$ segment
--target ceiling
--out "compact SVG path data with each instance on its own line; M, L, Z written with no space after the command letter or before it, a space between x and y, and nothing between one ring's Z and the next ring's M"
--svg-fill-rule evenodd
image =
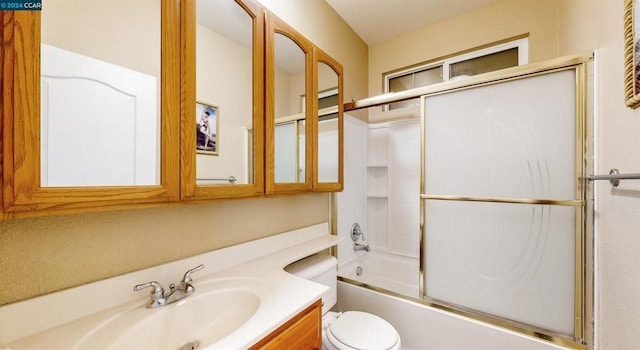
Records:
M497 0L326 0L334 9L368 45L377 44L399 35L410 32L427 25L486 5Z

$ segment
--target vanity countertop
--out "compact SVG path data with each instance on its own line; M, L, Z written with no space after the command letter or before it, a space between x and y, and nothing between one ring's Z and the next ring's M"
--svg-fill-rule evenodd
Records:
M149 292L133 292L134 285L150 281L158 281L164 286L179 281L184 272L200 264L205 264L205 269L193 274L194 296L198 294L198 286L233 279L256 281L267 285L273 292L269 298L269 305L259 311L255 316L225 337L208 346L202 345L199 349L244 349L254 344L321 297L326 287L290 274L282 270L286 265L312 254L336 245L340 239L336 236L330 235L327 222L226 248L147 269L0 307L0 348L12 349L81 348L82 339L101 323L108 322L109 318L123 310L143 307L149 300ZM147 309L143 311L151 313L173 306L169 305L158 309Z

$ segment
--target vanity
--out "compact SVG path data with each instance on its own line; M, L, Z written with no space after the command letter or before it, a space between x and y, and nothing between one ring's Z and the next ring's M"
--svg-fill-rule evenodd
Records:
M137 348L198 349L260 349L321 348L321 296L326 287L292 275L282 270L285 266L306 256L331 248L338 243L339 237L329 234L329 223L322 223L196 256L0 307L0 347L4 349L54 348L77 349ZM195 291L190 296L165 306L149 309L149 288L134 292L134 286L152 280L165 287L177 282L184 273L202 264L205 269L194 271L190 274Z

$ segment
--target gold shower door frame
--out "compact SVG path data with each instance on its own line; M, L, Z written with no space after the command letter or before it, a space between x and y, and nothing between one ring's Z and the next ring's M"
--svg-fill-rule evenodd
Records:
M590 326L593 315L593 268L592 264L593 252L593 215L586 211L587 198L591 198L591 190L586 184L587 169L592 169L593 149L591 121L591 109L587 108L590 95L592 80L589 79L593 54L565 57L535 64L526 65L470 78L464 83L447 86L439 91L429 91L421 96L421 125L420 246L419 293L422 303L532 336L546 340L559 345L577 349L586 349L588 344L592 348L593 330ZM576 143L575 147L576 199L560 200L523 198L471 197L434 195L425 194L425 137L424 133L425 115L424 105L426 98L436 95L480 87L567 70L574 70L576 79L576 106L575 129ZM573 338L568 336L489 314L426 297L425 274L425 253L426 235L424 226L425 214L425 200L477 202L571 206L575 207L575 257L574 334Z

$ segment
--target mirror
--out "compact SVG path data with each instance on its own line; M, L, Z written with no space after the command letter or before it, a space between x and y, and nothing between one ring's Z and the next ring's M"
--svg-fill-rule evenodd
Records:
M196 148L196 185L249 184L254 182L252 171L254 95L253 90L254 55L253 18L249 12L238 3L232 0L216 1L196 0L196 71L195 75L196 87L196 111L192 129L196 134L196 144L191 146Z
M41 13L40 156L40 187L118 186L160 185L161 181L161 112L164 100L160 98L161 80L161 2L157 0L122 1L68 0L44 0Z
M313 142L313 111L315 100L306 98L313 95L313 44L277 17L267 12L266 71L266 137L266 193L291 193L312 190Z
M181 67L184 80L181 132L181 199L186 200L247 197L264 194L264 28L263 8L254 0L181 1L183 54Z
M306 53L298 44L289 37L280 33L275 33L274 40L275 72L274 76L275 108L274 118L275 132L275 183L306 183L306 98Z
M3 64L16 74L5 74L2 87L4 157L2 166L4 178L3 212L14 216L29 215L37 211L53 213L74 213L97 207L127 207L137 204L174 202L179 199L180 134L178 118L181 104L180 73L181 48L180 35L181 24L179 3L171 0L143 0L135 1L113 0L45 0L42 11L16 11L2 16L5 33Z
M339 105L341 105L339 91L339 83L338 74L327 64L323 62L317 62L317 69L318 98L317 107L318 118L317 135L317 183L335 183L339 182L340 148L340 112Z

